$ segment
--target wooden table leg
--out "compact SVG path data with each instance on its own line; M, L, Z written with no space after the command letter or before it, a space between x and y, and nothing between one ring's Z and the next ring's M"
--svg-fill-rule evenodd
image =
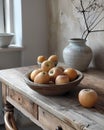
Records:
M16 127L16 123L14 117L14 107L8 102L6 102L4 109L5 110L4 119L6 130L18 130L17 125Z

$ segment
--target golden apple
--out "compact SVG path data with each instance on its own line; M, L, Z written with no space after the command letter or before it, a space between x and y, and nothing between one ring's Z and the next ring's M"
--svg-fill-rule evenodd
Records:
M37 57L37 62L39 65L48 58L44 57L46 56L41 55Z
M44 60L46 61L42 62L41 67L42 70L47 71L48 71L55 66L53 62L48 60Z
M57 85L61 85L64 84L69 83L69 77L66 75L58 75L55 80L55 84Z
M33 70L30 74L30 77L29 77L33 82L35 77L39 72L41 72L42 71L40 68L38 69Z
M72 68L67 68L64 70L64 74L68 75L69 79L72 81L76 79L78 75L76 70Z
M58 67L54 67L50 69L48 73L52 81L56 81L55 80L58 75L62 75L63 73L62 69Z
M48 73L49 72L43 71L40 72L35 76L34 81L36 83L42 84L46 84L49 83L50 77Z
M55 66L56 66L58 62L58 58L57 55L52 55L47 59L50 61L54 62Z
M98 97L98 96L95 90L91 89L83 89L79 92L78 97L79 101L82 106L89 108L93 107L97 101Z

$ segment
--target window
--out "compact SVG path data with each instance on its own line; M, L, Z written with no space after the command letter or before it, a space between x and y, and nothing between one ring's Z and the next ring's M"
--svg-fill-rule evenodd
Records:
M21 47L22 45L22 19L21 4L21 0L0 0L0 20L1 18L0 23L0 33L5 33L3 32L10 33L14 33L14 39L12 43L12 45L18 46Z
M0 0L0 33L4 32L4 18L3 5L3 0Z

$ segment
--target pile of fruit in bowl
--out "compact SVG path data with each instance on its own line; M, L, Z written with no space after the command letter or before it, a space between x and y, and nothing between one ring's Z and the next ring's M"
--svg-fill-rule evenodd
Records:
M38 56L37 58L37 62L39 66L39 67L32 70L32 71L25 75L25 79L27 84L34 90L38 91L38 92L43 94L46 95L58 95L63 94L68 91L73 87L78 85L83 78L83 74L79 71L73 68L60 66L58 64L58 59L57 55L52 55L48 58L47 58L44 56Z

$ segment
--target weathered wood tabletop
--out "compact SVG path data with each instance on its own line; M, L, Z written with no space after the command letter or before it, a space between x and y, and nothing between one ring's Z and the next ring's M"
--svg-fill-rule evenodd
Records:
M26 67L14 68L10 69L0 70L0 81L16 91L24 95L32 101L37 104L50 113L54 115L58 118L64 122L68 125L70 125L73 129L78 130L104 130L104 87L104 72L102 72L95 70L89 70L85 73L84 74L84 78L76 89L71 91L65 95L61 96L45 96L41 95L29 88L29 86L25 83L24 78L24 74L32 69L38 67L36 66L28 66L30 67ZM94 108L85 108L80 105L78 101L78 92L84 88L91 88L95 89L98 93L99 98Z

